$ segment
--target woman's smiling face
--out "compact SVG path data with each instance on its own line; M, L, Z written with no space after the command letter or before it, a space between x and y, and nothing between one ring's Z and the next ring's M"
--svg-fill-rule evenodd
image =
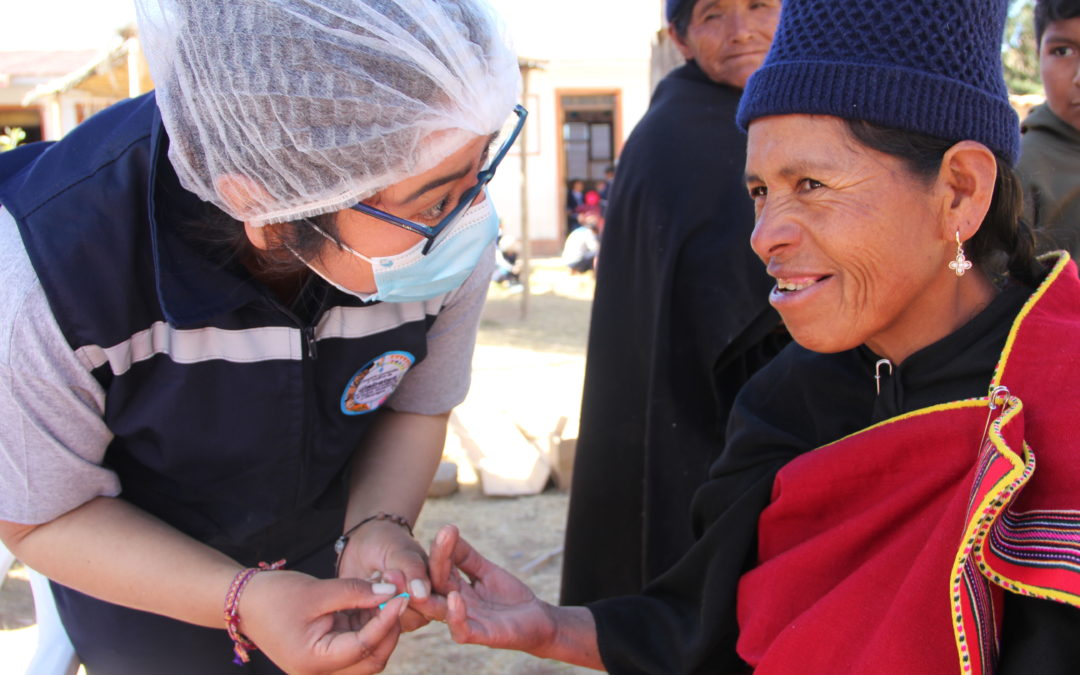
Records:
M942 300L958 282L948 265L956 250L942 218L942 181L914 176L900 159L864 147L851 136L842 120L827 116L789 115L756 119L748 129L747 185L755 204L756 222L751 244L778 283L769 296L796 341L808 349L829 354L867 344L873 351L898 361L925 342L940 317Z

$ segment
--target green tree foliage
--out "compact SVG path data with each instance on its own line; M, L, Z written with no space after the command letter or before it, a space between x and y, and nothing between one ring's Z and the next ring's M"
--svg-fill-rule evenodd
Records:
M1033 16L1034 0L1012 0L1006 25L1003 46L1004 79L1011 94L1040 94L1044 91L1039 77L1038 46L1035 41Z
M26 133L22 128L18 127L13 128L5 127L4 132L0 137L0 152L11 150L20 144L26 137Z

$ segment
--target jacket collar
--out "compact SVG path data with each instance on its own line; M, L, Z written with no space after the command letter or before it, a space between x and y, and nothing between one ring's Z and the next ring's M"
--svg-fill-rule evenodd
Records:
M180 327L204 324L215 317L235 310L243 305L264 299L267 293L244 270L217 263L179 235L185 219L195 218L203 207L198 197L183 188L168 158L169 139L161 120L160 112L155 110L151 135L148 200L149 222L156 288L162 312L170 324Z
M1059 118L1049 107L1049 105L1044 103L1033 108L1021 124L1022 132L1026 133L1030 129L1041 129L1060 136L1070 142L1080 145L1080 131Z

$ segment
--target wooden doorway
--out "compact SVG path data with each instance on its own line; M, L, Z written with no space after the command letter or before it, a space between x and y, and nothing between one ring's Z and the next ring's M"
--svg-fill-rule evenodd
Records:
M560 197L564 206L562 210L566 215L562 230L563 237L576 225L572 212L577 197L572 189L578 182L585 191L597 188L616 160L620 135L620 93L616 90L601 91L558 91L560 134Z

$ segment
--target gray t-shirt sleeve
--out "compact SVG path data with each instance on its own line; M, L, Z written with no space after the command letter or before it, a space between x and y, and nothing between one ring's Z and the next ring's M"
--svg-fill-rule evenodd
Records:
M0 209L0 520L29 524L45 523L99 496L116 496L121 492L117 475L100 465L112 436L103 420L105 392L68 345L61 332L26 253L16 225L6 210Z
M470 386L472 360L481 314L495 266L495 248L493 243L481 256L481 261L462 285L457 289L446 295L436 318L428 331L428 352L425 359L409 371L386 404L396 411L433 415L447 412L464 400Z

